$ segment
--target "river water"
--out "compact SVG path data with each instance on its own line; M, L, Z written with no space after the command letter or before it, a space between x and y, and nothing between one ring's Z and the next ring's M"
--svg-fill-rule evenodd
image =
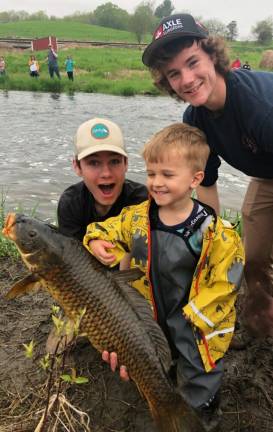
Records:
M46 219L55 220L57 202L60 195L65 188L80 179L74 174L71 165L73 150L73 137L79 125L83 122L93 117L104 117L112 120L119 124L123 131L129 155L129 168L128 177L141 182L145 182L145 168L140 154L143 144L154 132L171 123L179 121L186 106L168 97L156 97L144 96L126 97L79 93L75 95L6 91L0 91L0 179L1 197L5 199L5 210L19 209L29 213L33 208L39 217ZM246 188L248 180L246 176L222 162L218 184L220 193L221 205L232 210L239 210Z

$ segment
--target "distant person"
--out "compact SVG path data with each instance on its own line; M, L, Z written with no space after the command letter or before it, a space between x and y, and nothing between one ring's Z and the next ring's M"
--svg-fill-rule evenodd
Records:
M29 67L29 72L31 77L36 77L36 79L39 75L39 65L38 61L37 61L35 56L31 56L28 63Z
M48 47L48 54L47 58L49 74L51 78L53 78L55 73L58 78L61 79L60 72L59 74L58 60L58 56L56 52L54 50L51 44L49 44Z
M241 62L239 58L238 57L232 62L231 67L231 69L237 69L241 68Z
M249 65L248 61L247 61L243 64L242 69L251 70L251 66Z
M86 232L87 225L92 222L103 221L109 217L118 215L125 206L137 204L147 199L147 191L145 186L132 180L125 179L128 166L128 156L125 149L123 136L119 126L109 120L100 118L94 118L80 125L75 136L75 155L73 161L73 167L76 174L84 180L72 185L65 190L61 196L58 205L57 213L59 230L65 235L76 238L81 241Z
M75 63L71 56L67 56L67 58L65 62L65 66L67 74L69 80L73 81L74 79L73 71L74 69L74 65Z
M6 65L5 60L3 56L1 56L0 59L0 76L4 76L6 73Z

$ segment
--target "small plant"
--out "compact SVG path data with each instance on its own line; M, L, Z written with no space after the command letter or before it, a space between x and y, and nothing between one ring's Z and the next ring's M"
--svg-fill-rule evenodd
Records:
M43 409L40 409L35 413L40 415L40 419L36 427L34 432L40 432L57 431L59 427L63 427L63 430L74 432L90 432L88 415L71 404L66 397L66 392L70 386L88 383L88 378L77 375L75 368L69 368L66 364L67 356L76 343L77 338L80 334L80 324L86 310L81 310L73 323L69 320L63 319L59 306L52 306L52 319L54 326L55 340L53 345L55 345L53 351L49 352L41 358L35 358L35 342L32 341L28 344L23 344L26 358L34 360L38 367L42 369L47 375L45 399L45 405Z

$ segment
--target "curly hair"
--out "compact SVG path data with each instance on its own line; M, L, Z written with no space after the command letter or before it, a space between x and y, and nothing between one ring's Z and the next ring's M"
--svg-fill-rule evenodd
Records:
M191 37L178 39L175 41L170 42L160 49L157 50L153 57L151 65L149 69L154 80L154 85L162 91L166 92L171 96L179 100L181 100L171 87L163 72L164 66L176 56L182 49L191 47L195 41L201 48L214 62L216 72L225 78L230 69L230 60L228 54L228 50L224 39L217 36L210 36L205 39L196 39Z

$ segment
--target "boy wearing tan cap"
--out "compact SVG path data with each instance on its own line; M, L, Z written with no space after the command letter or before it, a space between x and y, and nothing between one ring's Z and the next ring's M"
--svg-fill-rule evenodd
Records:
M125 178L128 166L128 156L125 149L122 131L115 123L107 119L99 118L94 118L81 124L77 131L74 141L75 147L75 155L73 161L73 168L78 176L82 177L82 181L67 188L60 197L57 212L59 229L65 235L76 238L82 241L87 225L96 221L103 221L108 218L119 214L124 207L142 202L147 198L147 191L144 185Z

